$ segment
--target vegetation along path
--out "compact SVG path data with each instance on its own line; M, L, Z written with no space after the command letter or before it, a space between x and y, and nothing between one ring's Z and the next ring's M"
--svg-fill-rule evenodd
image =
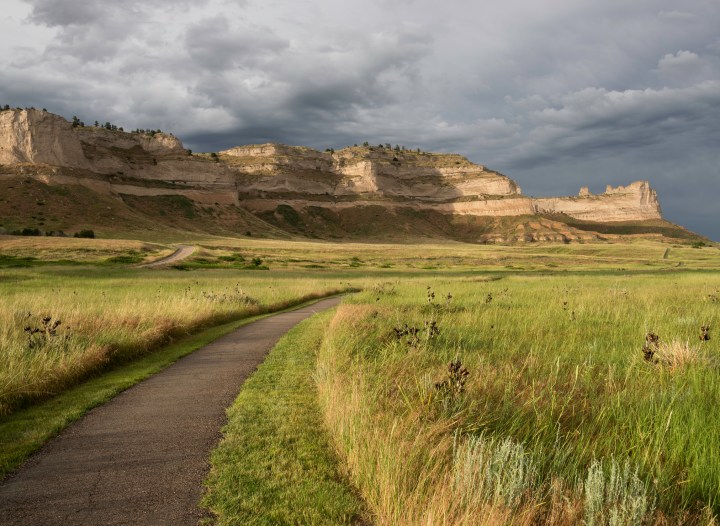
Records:
M336 306L340 300L336 296L299 309L270 317L242 327L182 359L162 372L124 392L105 405L92 410L80 421L51 441L16 473L0 484L0 525L149 524L195 525L202 516L197 506L202 494L202 483L209 469L208 458L220 435L220 429L225 420L225 410L233 401L244 379L252 373L268 351L285 332L314 313Z

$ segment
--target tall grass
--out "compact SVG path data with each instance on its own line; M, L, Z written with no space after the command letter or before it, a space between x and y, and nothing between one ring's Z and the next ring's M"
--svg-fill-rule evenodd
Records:
M700 341L701 325L717 326L719 307L708 295L720 288L719 273L662 275L512 276L489 283L468 279L404 281L387 293L377 289L357 296L338 310L318 359L317 380L326 423L348 470L381 524L676 524L705 524L720 510L720 377L717 339ZM642 350L647 332L660 335L658 359L646 362ZM459 363L470 373L458 388L450 390L448 362ZM398 337L396 329L406 326L420 330L417 338ZM441 333L431 339L426 327L434 320ZM429 299L429 286L437 299Z
M199 272L120 270L113 272L89 269L79 270L9 270L0 285L0 414L6 414L22 404L54 394L109 364L125 361L154 350L174 338L208 326L286 307L292 304L346 289L349 284L323 278L294 280L287 276L264 273L260 276L227 271ZM43 329L43 317L61 322L52 335Z

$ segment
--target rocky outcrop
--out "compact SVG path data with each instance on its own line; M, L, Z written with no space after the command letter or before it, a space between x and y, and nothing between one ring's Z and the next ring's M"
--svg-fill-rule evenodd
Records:
M175 136L161 133L128 133L96 127L74 127L63 118L44 111L30 110L0 111L0 165L15 167L23 173L34 173L48 184L82 184L94 190L116 195L151 196L180 195L204 204L236 204L258 214L271 214L281 206L322 215L319 211L348 216L351 209L362 207L385 210L389 214L440 214L452 218L502 218L560 214L588 222L644 221L662 218L656 192L644 181L614 188L608 187L603 194L593 195L585 186L576 197L534 198L524 196L519 186L508 177L458 155L364 146L322 152L305 147L268 144L240 146L214 154L191 154ZM534 219L516 220L525 227L513 230L513 239L582 239L582 234ZM485 233L485 239L494 239L492 233Z
M378 198L409 200L437 203L461 199L482 199L489 196L500 197L521 195L521 190L515 182L503 175L472 163L462 156L370 147L353 147L334 152L321 152L303 147L265 144L239 147L220 152L220 156L236 173L242 189L248 194L265 195L282 192L300 192L309 197L315 195L329 195L340 198L350 197L379 199Z
M73 133L70 123L61 117L47 112L35 110L10 110L0 112L0 164L17 164L22 163L45 164L68 167L89 168L89 164L86 159L78 136Z
M543 198L534 198L534 206L537 213L561 213L580 220L595 222L639 221L661 219L661 211L656 192L652 189L647 181L639 181L626 186L619 186L614 188L608 185L604 193L599 195L592 195L586 187L582 189L577 197Z
M61 117L39 109L0 111L0 165L38 165L58 168L43 173L46 180L66 184L71 181L109 193L139 195L162 195L175 194L188 196L205 203L238 203L235 180L230 169L208 156L191 156L178 138L164 133L144 134L109 130L99 127L74 127Z
M282 203L297 207L324 207L338 210L352 206L369 205L393 207L408 207L419 210L431 209L451 214L485 216L514 216L544 214L563 214L581 220L596 222L637 221L662 218L657 197L647 182L637 182L624 187L608 188L604 194L593 196L585 186L577 197L529 198L522 195L520 187L506 176L477 165L458 155L393 150L373 147L353 147L334 152L321 152L307 148L270 144L237 147L220 153L220 157L235 173L243 205L253 210L266 210Z

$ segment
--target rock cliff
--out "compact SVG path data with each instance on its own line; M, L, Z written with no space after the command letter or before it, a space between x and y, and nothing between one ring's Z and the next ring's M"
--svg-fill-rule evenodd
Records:
M80 184L109 195L145 197L178 195L198 203L238 205L272 223L294 227L300 232L319 222L349 224L354 221L393 221L399 216L425 221L434 216L434 228L457 229L459 224L475 224L476 241L585 239L587 234L556 221L559 214L584 222L598 223L660 220L661 212L655 191L644 181L614 188L608 187L603 194L593 195L584 187L576 197L538 198L524 196L519 186L509 178L458 155L364 146L321 152L310 148L272 144L240 146L214 154L191 154L177 137L161 133L128 133L95 127L74 127L62 117L43 111L33 109L0 111L0 175L34 174L47 184ZM502 218L534 218L513 220L510 232L499 236L485 220L482 229L474 218ZM359 209L375 211L374 220L358 213ZM537 217L553 215L552 221Z
M537 213L561 213L580 220L598 222L638 221L661 219L661 211L656 192L652 189L647 181L639 181L626 186L619 186L615 188L608 185L604 193L599 195L592 195L587 188L582 188L577 197L543 198L534 198L534 203Z
M582 189L578 197L534 198L523 196L520 187L508 177L475 164L458 155L394 150L374 147L353 147L334 152L321 152L307 148L270 144L237 147L220 153L220 159L234 170L243 204L254 210L268 210L279 201L302 206L322 206L338 209L370 203L391 207L409 207L417 209L430 209L452 214L479 216L515 216L545 214L563 214L580 220L597 222L642 221L662 218L656 192L644 181L617 188L608 187L602 195L591 195L587 188Z
M516 196L521 194L519 186L507 177L470 162L462 156L421 152L401 151L371 147L353 147L330 153L323 153L308 148L269 144L238 147L221 152L221 158L237 172L247 192L301 191L306 194L328 194L338 197L380 197L392 199L417 199L430 202L442 202L466 197L493 196Z
M47 112L32 110L11 110L0 112L0 164L9 164L30 163L85 168L89 167L79 139L72 131L71 124L61 117Z
M62 117L41 110L30 109L0 111L0 165L20 167L29 172L31 166L54 167L51 171L43 170L45 181L60 184L78 183L91 187L96 191L132 195L184 195L204 203L237 203L236 186L231 170L207 156L192 156L183 146L179 139L171 135L160 133L151 134L131 133L109 130L99 127L74 127Z

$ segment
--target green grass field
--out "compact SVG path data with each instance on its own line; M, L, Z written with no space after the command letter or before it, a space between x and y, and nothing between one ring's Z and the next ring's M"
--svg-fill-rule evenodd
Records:
M445 277L396 280L351 297L337 313L319 356L318 375L322 403L332 438L380 524L476 524L479 516L488 515L488 524L576 524L583 519L588 524L701 523L707 514L720 512L720 422L716 408L720 402L720 347L712 331L720 316L720 273L626 274L616 272L569 276L516 274L490 280ZM661 337L651 361L645 360L642 350L651 331ZM701 341L701 326L710 327L710 340Z
M54 395L103 368L130 360L153 351L172 340L208 327L254 315L281 309L293 304L349 289L349 283L330 276L222 269L195 271L133 269L124 267L52 266L8 269L0 273L0 349L0 414L7 414L24 404Z
M214 457L207 504L224 524L247 523L258 507L267 512L257 523L322 523L309 510L294 515L287 510L297 496L290 484L314 473L341 486L314 493L301 503L305 510L326 509L351 523L358 514L376 524L712 524L720 510L720 427L716 409L720 399L720 349L716 335L720 310L720 251L715 246L696 248L637 239L621 243L482 246L457 243L375 244L211 238L197 239L198 251L173 269L138 269L133 264L169 254L173 246L130 241L0 237L0 408L0 426L51 410L58 395L99 380L164 350L169 342L222 324L282 308L313 297L356 288L364 291L348 297L328 324L306 323L269 355L268 362L245 385L231 411L223 442ZM332 511L328 504L336 490L350 500ZM278 498L276 505L256 505L269 487ZM83 412L81 408L38 439L39 443ZM258 419L258 411L270 416L261 429L238 424ZM278 466L268 480L256 470L259 464ZM298 421L283 419L282 414L295 414ZM296 450L281 447L282 443L298 444Z

